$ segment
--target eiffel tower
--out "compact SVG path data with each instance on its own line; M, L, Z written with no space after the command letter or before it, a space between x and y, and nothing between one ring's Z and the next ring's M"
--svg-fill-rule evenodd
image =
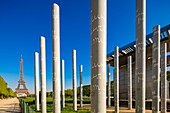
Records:
M23 76L24 76L23 73L23 60L21 55L20 62L20 80L18 82L18 86L15 90L15 94L16 93L18 97L23 96L28 96L29 95L28 88L27 90L26 86ZM23 86L22 88L20 87Z

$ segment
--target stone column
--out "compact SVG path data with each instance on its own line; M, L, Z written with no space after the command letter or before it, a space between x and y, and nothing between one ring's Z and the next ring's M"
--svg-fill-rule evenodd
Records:
M159 95L160 91L160 26L158 25L157 27L156 25L153 29L153 38L152 53L152 113L158 113L159 111L159 103L160 93Z
M72 70L73 84L73 107L74 111L77 111L77 93L76 80L76 50L72 50Z
M41 105L42 107L41 106L42 113L46 113L46 52L45 39L42 35L40 38L40 69L41 83Z
M54 3L53 5L52 20L52 32L53 30L52 35L52 53L53 71L52 76L53 74L53 113L60 113L60 25L59 21L60 23L59 16L59 7L58 5Z
M36 111L39 111L39 56L38 52L35 52L34 55L34 74L35 80L34 78L35 82L35 105Z
M83 107L83 88L82 79L83 67L84 66L80 65L80 107Z
M27 113L27 107L25 101L24 103L24 107L23 111L25 112L22 113Z
M128 56L128 109L131 110L132 110L132 57L130 56Z
M136 64L136 74L135 78L136 92L136 113L145 113L145 91L146 67L146 0L136 0Z
M91 0L91 112L96 113L105 113L106 111L106 49L107 23L107 0Z
M115 109L115 113L119 113L119 49L117 45L114 49L114 101Z
M161 113L166 113L167 109L167 43L165 43L161 45Z
M65 106L65 88L63 87L65 87L64 83L65 85L64 79L65 75L64 70L64 60L62 60L62 88L61 86L62 94L62 105L61 103L63 109Z
M107 86L108 93L107 98L108 96L108 106L109 108L111 103L110 96L110 85L111 87L110 82L110 75L111 77L110 68L110 64L108 64L108 88Z
M169 99L169 81L167 79L167 99Z

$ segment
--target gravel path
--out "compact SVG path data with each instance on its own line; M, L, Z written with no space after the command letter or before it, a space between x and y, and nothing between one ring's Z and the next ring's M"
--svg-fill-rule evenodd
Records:
M21 113L20 110L19 104L19 100L16 98L13 98L9 99L0 99L0 113Z

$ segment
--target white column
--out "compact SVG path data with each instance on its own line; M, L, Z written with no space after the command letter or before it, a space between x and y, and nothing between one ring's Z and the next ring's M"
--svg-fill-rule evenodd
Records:
M136 63L135 61L136 67L135 65L136 69L135 75L136 73L135 79L136 91L136 113L145 113L145 93L146 71L146 0L136 0Z
M132 110L132 56L128 56L128 109L131 110Z
M114 49L114 99L115 113L119 113L119 49L117 45Z
M35 82L35 105L36 111L39 111L39 56L38 52L35 52L34 55L34 74L35 80L34 78Z
M65 106L65 77L64 64L64 60L62 60L62 67L61 65L62 69L62 86L61 88L62 92L62 108L66 107Z
M111 85L110 80L111 73L110 72L110 64L108 64L108 88L107 86L108 94L107 96L108 100L108 107L112 106L111 105L110 93L110 89Z
M73 107L74 111L77 111L77 93L76 80L76 50L72 50L72 69L73 83Z
M160 91L160 25L156 26L153 29L153 38L152 53L152 113L158 113L159 111L159 105L160 93L159 95Z
M60 23L59 14L59 7L58 5L54 3L53 5L52 20L53 31L52 34L52 55L53 71L52 76L53 74L53 113L60 113L61 109L60 111L60 25L59 21Z
M41 106L42 113L46 113L46 52L45 39L42 35L40 38L40 69L41 83L41 105L42 107Z
M161 113L166 113L167 109L167 43L165 43L161 45Z
M167 83L167 99L169 99L169 82L168 79L166 85Z
M80 65L80 107L83 107L83 90L82 77L83 69L83 65Z
M91 0L91 112L94 113L105 113L106 111L106 47L107 29L107 0Z

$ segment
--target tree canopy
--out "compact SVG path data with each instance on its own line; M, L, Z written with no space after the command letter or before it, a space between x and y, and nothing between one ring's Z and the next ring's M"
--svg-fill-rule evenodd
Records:
M0 96L1 98L10 97L15 97L16 95L13 91L12 89L7 87L7 83L5 81L2 77L1 75L0 78Z

